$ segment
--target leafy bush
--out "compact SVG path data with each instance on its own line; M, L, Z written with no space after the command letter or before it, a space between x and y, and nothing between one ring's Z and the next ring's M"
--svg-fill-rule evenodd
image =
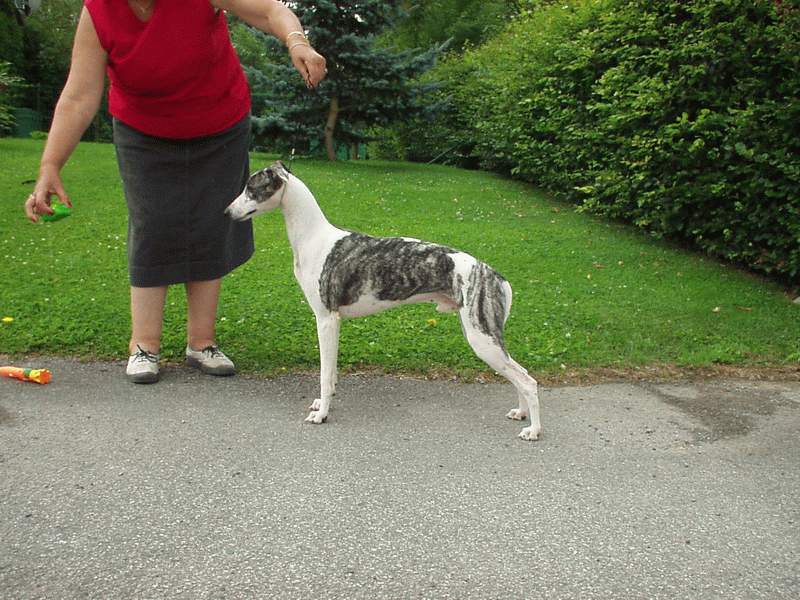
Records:
M0 61L0 135L5 135L11 130L15 123L13 111L13 100L15 95L23 83L22 79L11 73L9 62Z
M400 3L404 10L404 18L384 36L389 44L398 46L405 49L424 48L439 45L449 40L452 48L458 51L467 45L481 42L503 28L503 25L516 8L516 1L504 0L427 0L423 3L416 0L404 0Z
M800 11L766 0L667 1L655 3L644 0L583 0L556 4L528 11L491 42L441 64L431 76L444 79L438 98L448 109L436 128L418 124L405 130L409 158L434 154L455 141L484 167L509 172L548 189L586 210L630 221L656 235L684 239L711 253L787 280L800 276Z
M468 117L471 107L468 99L463 96L470 88L469 82L474 82L474 76L468 64L457 55L451 55L435 67L433 71L422 78L427 82L438 82L428 95L429 110L424 114L410 118L396 128L396 137L403 148L402 159L419 162L435 161L465 167L477 167L478 162L473 154L476 136Z

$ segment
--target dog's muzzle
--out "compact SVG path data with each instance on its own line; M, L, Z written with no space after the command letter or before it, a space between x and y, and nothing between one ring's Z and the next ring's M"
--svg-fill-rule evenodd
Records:
M226 209L225 214L230 218L235 221L240 222L248 220L256 213L256 210L254 209L246 213L239 215L235 215L228 209Z
M235 221L243 221L248 219L254 215L257 211L256 207L254 205L250 210L246 210L247 206L246 205L242 206L242 196L240 196L232 202L224 211L225 215ZM246 209L243 212L242 209Z

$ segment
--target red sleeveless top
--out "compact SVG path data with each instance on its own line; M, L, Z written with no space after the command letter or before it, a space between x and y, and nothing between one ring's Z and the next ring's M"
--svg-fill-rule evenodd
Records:
M108 54L109 111L115 118L144 133L163 138L186 139L217 133L231 126L244 117L250 109L249 88L237 55L231 43L224 11L217 12L207 0L156 0L151 18L145 22L139 21L126 0L84 0L102 46Z

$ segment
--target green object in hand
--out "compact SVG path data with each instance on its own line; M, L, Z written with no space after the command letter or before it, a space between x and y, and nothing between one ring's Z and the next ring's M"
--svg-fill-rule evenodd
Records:
M57 221L64 218L70 216L72 209L58 201L54 200L51 204L51 208L52 208L54 212L52 215L48 214L42 214L41 217L42 220L48 222Z

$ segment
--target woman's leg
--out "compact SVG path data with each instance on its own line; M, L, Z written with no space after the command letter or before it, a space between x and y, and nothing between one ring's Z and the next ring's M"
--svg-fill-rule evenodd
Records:
M139 287L131 286L131 304L132 332L129 347L130 354L135 353L138 345L148 352L155 354L159 354L163 323L163 318L167 287Z
M187 344L186 356L188 365L195 367L208 374L218 376L229 376L235 373L234 363L216 346L215 337L215 325L217 308L221 286L221 279L190 282L186 284L188 307Z
M186 288L188 308L187 339L189 347L194 350L201 350L215 344L215 326L217 310L221 287L221 279L187 282Z

